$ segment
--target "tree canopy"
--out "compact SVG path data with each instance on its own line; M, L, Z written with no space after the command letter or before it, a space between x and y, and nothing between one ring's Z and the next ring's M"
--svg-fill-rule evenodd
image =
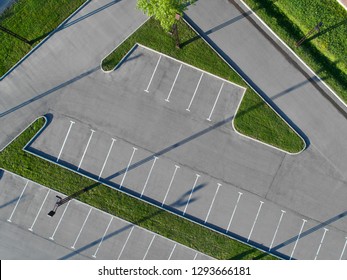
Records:
M137 0L137 8L141 10L149 16L152 16L159 21L164 30L170 31L172 27L175 22L175 17L178 13L181 17L186 9L188 5L193 3L197 0Z

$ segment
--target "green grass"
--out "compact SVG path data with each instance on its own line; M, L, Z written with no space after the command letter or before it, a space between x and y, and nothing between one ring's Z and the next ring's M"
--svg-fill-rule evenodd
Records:
M0 16L0 25L18 35L33 43L30 45L0 30L0 77L3 75L13 66L36 45L80 6L86 1L84 0L18 0Z
M129 221L171 239L218 259L277 259L274 257L196 224L172 214L120 192L81 176L73 172L58 166L26 152L22 149L39 130L44 124L44 118L41 118L36 121L4 150L0 154L0 167L65 194L70 195L86 187L93 186L91 190L78 197L78 199L95 207Z
M174 38L162 30L158 22L153 19L150 19L124 42L101 63L104 70L112 70L133 46L135 43L139 43L204 70L231 81L247 88L245 95L235 119L234 123L237 130L243 134L282 149L293 153L301 151L304 146L304 142L252 89L247 86L240 76L227 65L197 34L182 21L179 24L179 32L182 49L176 49Z
M335 0L260 0L244 0L269 26L275 32L340 96L347 104L347 11ZM311 30L318 22L323 22L320 34L314 34L299 47L295 47L295 43Z

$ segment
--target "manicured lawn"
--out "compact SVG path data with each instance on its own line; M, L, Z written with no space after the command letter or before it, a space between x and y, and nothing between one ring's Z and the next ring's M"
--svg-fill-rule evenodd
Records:
M273 30L323 79L326 83L330 85L343 100L347 103L347 12L336 0L292 0L288 1L258 0L244 0L269 26ZM320 22L324 23L319 34L315 33L298 48L294 45L315 26Z
M0 31L0 77L3 75L25 55L36 45L62 22L80 6L87 0L18 0L3 14L0 17L0 26L7 29L29 41L31 45L24 42L14 37L3 31Z
M237 113L234 123L239 132L251 137L293 153L301 151L304 146L302 139L251 89L247 86L237 73L232 70L199 36L182 21L180 21L178 30L180 35L181 49L176 49L173 37L163 31L159 24L153 19L149 19L143 26L134 33L102 62L103 70L112 70L135 43L140 43L158 51L219 76L238 84L247 88L247 90L241 105L240 109Z
M218 259L275 259L274 257L203 227L134 198L88 179L21 150L44 124L44 119L40 118L35 122L4 150L0 154L0 168L8 170L43 185L61 192L67 195L70 195L86 187L91 187L91 190L78 197L78 199L95 207L129 221L164 236L207 254Z

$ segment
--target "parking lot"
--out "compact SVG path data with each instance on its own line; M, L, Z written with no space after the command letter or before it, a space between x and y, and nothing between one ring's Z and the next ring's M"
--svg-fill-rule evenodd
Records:
M211 259L209 257L175 242L116 217L108 214L76 200L72 200L59 207L54 217L48 217L48 212L52 210L57 200L56 196L64 197L61 194L11 173L1 171L0 188L0 212L2 232L8 239L6 244L12 248L1 248L0 255L1 259L128 259ZM19 237L19 243L11 243Z
M115 188L218 231L284 258L293 259L346 259L346 233L334 227L337 218L323 224L303 217L270 201L265 198L274 177L286 154L236 134L232 127L232 120L245 90L229 82L142 47L138 45L117 70L108 74L97 72L65 89L63 95L50 110L49 124L38 138L25 149L30 152ZM100 228L105 228L108 222L105 217L103 224Z

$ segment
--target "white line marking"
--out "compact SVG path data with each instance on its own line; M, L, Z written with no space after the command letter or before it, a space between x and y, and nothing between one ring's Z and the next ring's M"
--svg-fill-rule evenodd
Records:
M71 201L69 201L63 212L63 213L54 231L51 237L49 237L49 239L54 240L54 236L58 228L59 227L62 220L69 205Z
M270 245L269 250L270 252L273 246L273 244L277 235L279 229L283 216L286 212L287 211L281 210L281 215L278 222L274 235L272 239L271 245Z
M198 89L204 73L202 72L197 85L194 92L188 107L188 108L185 110L190 111L190 108L194 99Z
M33 231L33 228L41 211L44 204L50 192L50 190L49 188L44 199L35 218L30 228L28 228L29 231Z
M237 201L233 210L233 212L231 216L230 220L225 233L227 233L228 232L232 221L235 214L236 210L238 206L238 204L243 193L239 192L239 195Z
M117 260L119 260L124 250L131 235L134 228L134 227L133 225L126 240L118 257Z
M347 238L346 236L346 240L341 254L339 260L342 260L342 258L344 254L346 248L347 242Z
M193 260L197 260L196 259L198 255L198 253L196 253Z
M177 244L174 244L174 246L169 256L168 260L170 260L173 254Z
M82 163L88 148L92 137L94 132L95 132L95 131L91 129L91 133L88 141L83 154L77 169L77 172L80 168Z
M103 241L110 226L112 222L113 218L113 216L112 216L104 233L101 240L100 241L97 248L95 252L92 256L94 258L96 258L96 256L101 245Z
M58 162L62 153L64 147L67 139L68 137L73 124L76 122L70 121L70 125L67 133L64 140L58 156L56 162Z
M300 238L302 232L305 224L307 221L308 220L302 219L303 221L300 231L298 235L295 243L291 254L289 260L291 260L293 256L295 250L298 242Z
M119 187L121 189L122 187L126 176L129 168L131 164L132 160L137 149L138 148L133 147L133 151L131 157L129 161L126 169Z
M250 238L255 226L257 220L261 209L264 202L262 201L260 201L260 203L259 208L257 213L253 224L247 240L248 243L250 239Z
M107 162L111 151L115 141L117 140L113 138L112 137L112 142L109 149L105 160L103 164L102 168L98 177L98 181L101 178L102 174Z
M153 235L153 237L149 245L145 254L143 258L144 261L146 257L153 242L156 236L157 235Z
M18 199L12 212L8 220L7 221L11 223L12 222L11 220L16 209L26 189L29 182L29 181L28 179L21 193L19 198Z
M210 214L210 212L214 203L216 197L219 189L221 185L220 183L217 183L217 188L215 193L211 204L206 217L204 223L205 225L207 221Z
M166 199L172 184L176 173L177 171L180 167L177 165L175 165L175 169L173 174L168 188L165 196L161 205L162 207L164 204Z
M169 102L169 99L170 97L175 84L180 72L183 65L181 64L175 78L169 93L166 99L164 100L167 102Z
M139 197L142 197L144 193L146 187L152 172L152 171L157 159L159 158L155 156L154 155L154 160L152 165L151 167L145 183L143 189L141 193L141 196Z
M192 195L197 184L197 182L200 176L199 174L196 174L196 178L194 184L192 188L187 202L183 212L183 216L185 215L188 205L190 202Z
M322 245L327 231L330 231L326 228L324 228L324 232L318 248L315 256L314 260L316 260L318 256Z
M79 232L77 237L76 238L74 244L70 247L73 249L75 249L76 244L78 240L85 225L87 221L92 210L92 207L90 207L89 211L85 219Z
M219 98L223 88L224 84L224 82L223 82L220 88L217 96L212 109L208 118L206 119L209 121L211 121L212 113L213 115L214 110Z
M149 88L150 86L156 71L162 56L160 55L154 70L152 74L151 78L147 87L144 91L148 93L149 92Z

